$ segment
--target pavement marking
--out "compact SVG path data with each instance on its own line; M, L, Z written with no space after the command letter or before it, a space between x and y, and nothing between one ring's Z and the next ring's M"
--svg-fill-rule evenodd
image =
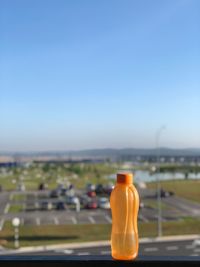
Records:
M59 225L59 221L57 217L54 217L54 221L55 225Z
M88 252L80 252L76 254L79 256L90 255L90 253Z
M144 251L147 252L151 252L158 251L158 248L156 247L151 247L147 248L144 248Z
M105 219L110 223L112 223L112 220L110 216L106 215L105 214Z
M37 202L35 202L35 208L38 209L39 207L39 203Z
M193 249L195 247L192 245L186 245L185 248L188 249Z
M7 203L4 210L4 214L7 214L10 208L10 204L8 203Z
M69 254L68 255L73 253L74 251L75 250L70 250L67 249L63 250L64 255L65 254Z
M168 246L167 245L166 250L171 250L169 251L174 250L178 250L178 246Z
M74 250L66 249L62 250L61 249L53 251L57 253L62 253L70 255L71 254L75 251Z
M68 255L73 253L75 251L73 250L66 249L64 250L63 251L64 254L68 254Z
M111 251L101 251L100 254L103 255L110 255L111 253Z
M94 218L90 216L88 216L89 221L93 224L97 223L96 222Z
M0 232L3 228L4 224L4 220L3 218L0 222Z
M40 218L38 216L36 219L36 224L39 225L41 224Z
M71 219L73 223L73 224L77 224L77 219L75 217L71 217Z

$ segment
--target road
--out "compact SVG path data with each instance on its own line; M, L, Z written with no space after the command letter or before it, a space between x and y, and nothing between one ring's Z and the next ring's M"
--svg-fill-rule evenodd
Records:
M200 203L195 202L187 199L176 196L169 196L171 197L166 197L161 199L161 200L163 204L167 205L167 209L163 209L162 212L163 219L164 221L171 220L176 220L182 218L180 217L185 217L189 216L194 217L200 217ZM152 209L144 208L140 211L142 216L144 220L145 218L150 221L157 219L157 209ZM142 200L144 199L148 200L149 199L157 200L155 196L156 193L155 190L149 189L140 189L139 192L140 195Z
M185 214L185 216L200 217L200 204L198 203L193 202L186 199L174 196L172 197L165 198L164 197L163 202L173 207L174 210L176 210L182 214Z
M161 241L144 243L140 244L139 253L140 256L200 256L200 246L195 246L193 240L183 240L179 241ZM65 250L65 248L60 249L48 250L37 252L27 252L19 253L18 251L17 255L76 255L80 256L87 255L110 255L111 251L109 246L91 247L77 248L73 249L68 246ZM0 253L3 254L3 252Z

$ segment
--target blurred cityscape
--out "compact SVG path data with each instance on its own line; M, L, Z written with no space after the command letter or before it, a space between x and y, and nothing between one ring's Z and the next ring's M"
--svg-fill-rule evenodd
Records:
M70 152L14 153L2 153L0 157L0 230L1 254L14 253L24 253L23 247L50 246L49 249L31 250L25 253L32 254L52 254L51 245L59 245L52 250L56 254L76 254L98 253L100 245L87 248L66 249L65 244L84 242L108 241L101 249L101 254L110 254L109 241L112 221L110 209L109 197L115 183L117 171L130 171L134 173L134 182L139 192L140 198L139 221L139 235L141 239L141 246L140 253L147 255L174 255L200 255L198 235L200 231L200 150L175 150L163 148L158 150L154 149L104 149ZM148 243L145 239L153 238L160 237L160 243ZM165 236L178 236L178 239L165 241ZM161 234L158 230L159 221L161 225ZM13 222L18 218L18 226ZM180 235L187 238L180 239ZM158 183L161 187L158 192Z

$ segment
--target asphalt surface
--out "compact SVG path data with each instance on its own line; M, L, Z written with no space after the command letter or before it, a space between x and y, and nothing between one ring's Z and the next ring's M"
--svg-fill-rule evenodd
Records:
M163 241L148 243L144 243L140 244L139 251L139 255L142 256L200 256L200 245L195 244L194 240L190 240L184 241L167 241L163 242ZM110 246L101 246L99 247L93 247L70 249L69 247L65 249L66 248L59 249L40 251L42 252L29 252L17 253L17 255L72 255L76 255L80 256L87 255L110 255L111 251ZM3 252L1 252L2 256Z
M193 202L186 199L174 196L173 197L165 198L164 197L163 202L173 207L174 210L176 210L182 214L182 215L185 214L185 216L200 217L200 204L196 203Z
M74 210L69 207L65 210L57 211L59 210L41 210L39 209L41 202L45 201L49 201L53 203L58 202L60 199L52 199L48 197L48 192L25 192L26 196L26 201L13 201L13 194L22 194L22 192L0 192L0 230L1 230L6 220L11 220L16 216L21 219L21 224L32 225L39 225L52 224L59 225L61 222L65 224L93 224L98 223L103 224L112 222L110 210L101 210L103 209L89 210L83 209L78 213ZM195 217L200 217L200 204L178 197L174 196L172 197L163 198L162 202L168 205L169 209L163 209L162 214L162 221L173 220L178 220L182 217L188 216ZM144 222L153 221L157 221L157 209L155 208L145 207L139 210L139 220ZM10 206L14 204L20 204L23 211L18 213L10 213L9 210ZM155 192L150 190L146 190L141 194L143 198L154 198Z

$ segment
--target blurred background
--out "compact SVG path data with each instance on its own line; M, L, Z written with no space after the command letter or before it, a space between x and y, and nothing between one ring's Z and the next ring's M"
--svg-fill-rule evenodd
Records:
M143 0L76 1L52 0L9 1L1 0L0 8L0 163L0 254L64 254L71 255L110 254L109 242L112 222L109 199L118 171L129 171L134 173L134 182L140 194L139 225L140 247L139 255L200 255L200 126L199 122L200 110L199 102L200 96L200 38L199 34L200 22L200 2L196 0L151 1Z

